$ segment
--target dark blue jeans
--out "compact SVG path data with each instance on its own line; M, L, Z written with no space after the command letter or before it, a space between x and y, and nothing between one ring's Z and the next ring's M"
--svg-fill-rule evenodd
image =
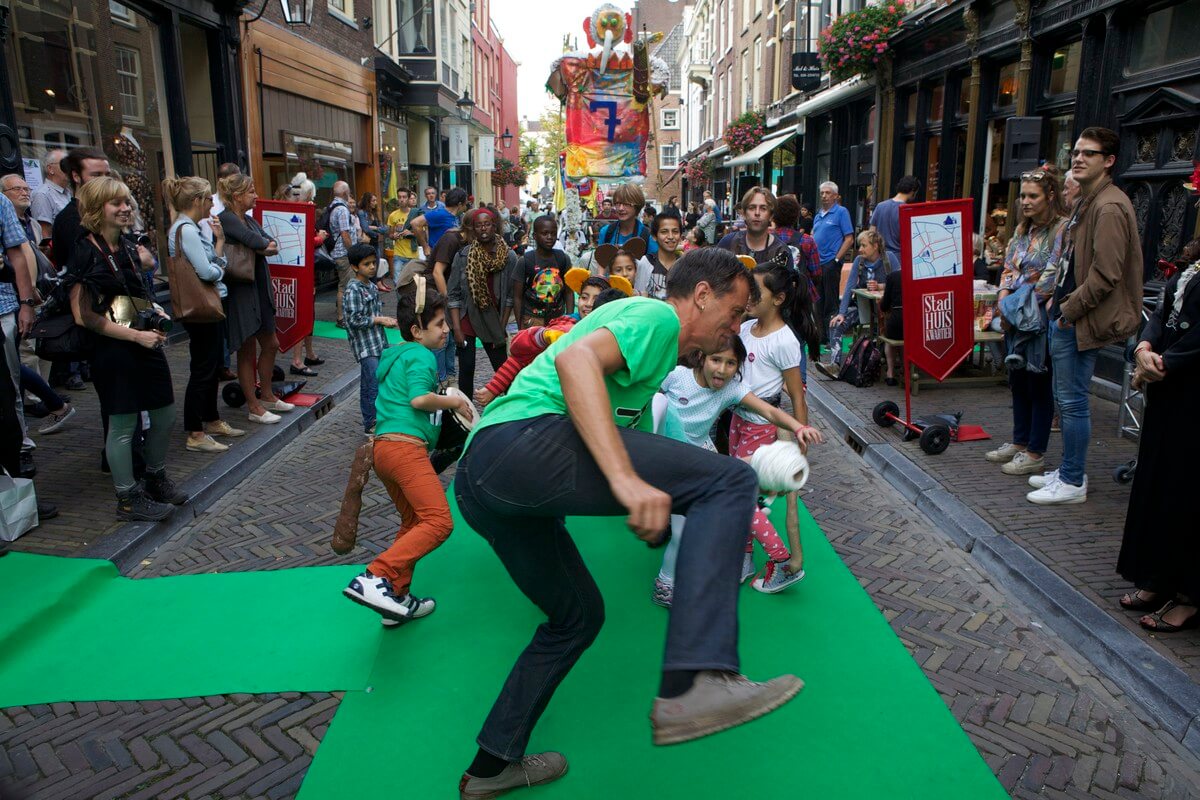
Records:
M1090 385L1100 349L1078 350L1075 327L1060 329L1052 319L1050 345L1054 377L1054 393L1059 407L1064 451L1059 473L1060 480L1075 486L1082 486L1085 476L1086 461L1091 430L1090 407Z
M1052 372L1035 373L1024 369L1010 369L1008 375L1012 395L1013 423L1012 443L1026 446L1029 451L1040 455L1046 452L1054 410Z
M623 517L628 513L608 490L608 483L567 416L544 416L490 427L479 432L460 461L454 483L457 502L465 521L490 543L515 583L547 616L515 664L476 741L482 749L508 761L523 757L532 731L560 683L600 631L604 620L603 598L563 522L566 515ZM742 556L758 490L756 476L745 462L651 434L623 429L619 432L637 474L672 497L672 512L688 517L677 562L674 600L669 620L663 670L739 670L737 605Z
M360 359L360 409L363 420L364 429L367 433L376 425L376 410L375 406L378 393L377 371L380 359L378 356L367 356Z

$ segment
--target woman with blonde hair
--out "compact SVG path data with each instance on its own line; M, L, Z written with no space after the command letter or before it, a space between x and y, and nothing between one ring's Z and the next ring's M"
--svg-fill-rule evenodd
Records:
M227 325L229 347L238 353L238 378L246 398L250 421L262 424L277 424L281 418L275 412L290 412L295 406L275 397L272 386L272 373L279 346L275 331L275 313L266 256L278 254L278 244L268 236L259 223L245 214L255 206L258 199L253 180L245 174L239 173L221 179L218 189L227 208L218 217L226 235L227 249L230 245L248 248L254 253L254 276L252 282L228 280ZM256 394L256 370L261 392L261 400Z
M133 210L131 193L126 185L108 176L90 179L76 193L83 231L68 263L63 285L68 289L75 322L92 333L92 377L103 415L108 419L105 450L117 497L117 517L125 520L158 521L171 514L172 506L187 503L188 497L166 476L165 463L169 438L176 414L169 365L162 351L171 320L151 299L142 280L142 272L152 267L121 234L130 224ZM132 443L141 412L148 412L151 427L145 431L145 479L142 485L134 478Z
M223 281L226 264L224 255L225 235L220 220L212 216L212 188L207 180L197 177L167 178L163 183L164 196L178 214L168 233L168 252L173 257L182 254L201 281L214 285L220 297L227 298L227 289ZM245 433L220 419L217 402L219 378L224 352L224 322L194 322L184 320L182 324L189 334L190 372L184 403L184 428L187 433L186 449L195 452L218 453L228 450L228 446L213 439L213 435L236 437ZM209 219L213 238L212 244L201 233L198 224L202 219Z
M882 291L888 274L900 268L899 262L895 254L887 250L881 234L872 228L861 232L857 238L858 254L853 262L837 313L830 320L829 344L831 351L831 363L840 365L842 336L860 322L857 302L852 295L856 289L866 289L870 291Z

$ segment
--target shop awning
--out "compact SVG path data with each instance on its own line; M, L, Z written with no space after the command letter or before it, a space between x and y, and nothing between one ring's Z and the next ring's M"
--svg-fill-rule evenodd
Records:
M794 127L781 134L764 139L758 146L740 155L726 160L723 166L727 168L746 166L755 164L773 150L791 140L797 134Z
M708 153L708 157L715 159L720 157L729 152L728 146L723 145Z
M863 79L858 75L846 81L827 89L810 98L799 105L790 113L797 119L816 115L839 104L854 99L875 89L874 79Z

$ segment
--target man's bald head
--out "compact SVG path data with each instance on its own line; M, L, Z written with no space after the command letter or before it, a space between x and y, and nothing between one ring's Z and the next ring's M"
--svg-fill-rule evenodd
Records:
M344 181L336 181L332 188L333 195L338 198L347 199L350 197L350 188L348 183Z

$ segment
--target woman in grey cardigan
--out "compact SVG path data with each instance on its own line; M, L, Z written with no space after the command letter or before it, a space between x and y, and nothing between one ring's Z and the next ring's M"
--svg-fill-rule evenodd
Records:
M474 231L475 242L461 249L455 257L447 285L449 314L459 362L459 388L469 396L473 396L476 350L476 339L480 340L494 370L504 363L506 356L506 324L511 314L512 298L517 260L515 255L497 234L499 219L497 213L485 208L469 213L463 223Z
M275 312L266 257L278 253L278 246L255 220L246 215L256 205L257 197L253 181L246 174L238 173L220 180L220 193L227 208L218 216L226 236L228 258L228 245L240 245L255 252L254 282L238 281L226 274L228 347L237 351L238 378L246 397L250 421L262 424L277 424L281 418L275 412L291 411L295 406L276 397L272 388L272 374L279 345L275 330ZM262 398L256 397L256 365Z

